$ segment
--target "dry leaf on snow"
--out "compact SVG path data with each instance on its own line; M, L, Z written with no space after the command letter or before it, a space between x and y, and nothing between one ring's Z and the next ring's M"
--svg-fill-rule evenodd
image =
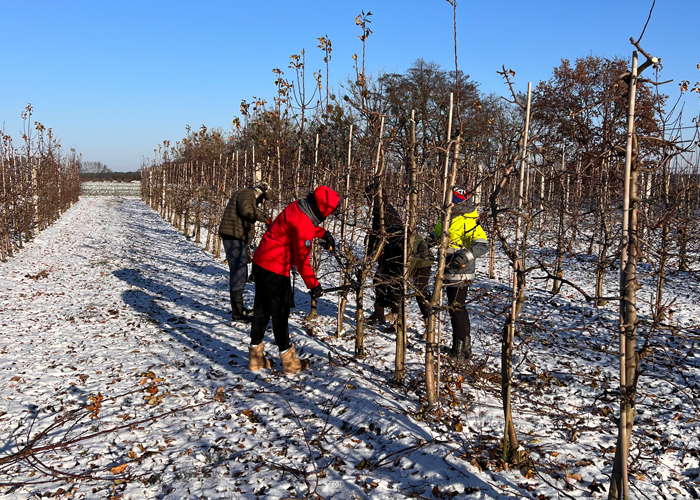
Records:
M110 469L111 473L114 474L120 474L127 468L129 464L127 463L125 463L118 466L116 466Z

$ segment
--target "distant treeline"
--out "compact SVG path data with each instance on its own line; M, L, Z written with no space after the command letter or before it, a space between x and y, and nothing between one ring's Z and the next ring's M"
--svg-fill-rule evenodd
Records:
M134 172L114 172L92 173L80 173L80 181L83 182L89 181L98 182L102 181L107 182L122 182L141 181L141 171L136 171Z

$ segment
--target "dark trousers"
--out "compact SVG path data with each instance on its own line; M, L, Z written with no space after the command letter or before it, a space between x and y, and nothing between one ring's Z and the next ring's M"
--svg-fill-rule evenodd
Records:
M416 292L416 300L423 318L427 319L430 313L429 298L429 291L428 287L431 271L431 267L427 266L422 268L417 268L413 270L412 275L413 284Z
M248 260L247 247L246 243L240 240L228 239L222 239L223 244L230 272L230 294L243 292L248 274L248 267L247 269Z
M290 348L288 322L290 311L289 293L291 285L290 277L277 274L264 269L253 263L253 273L255 280L255 294L252 326L251 331L251 345L258 345L263 341L268 322L272 319L273 332L278 349L282 352Z
M453 333L453 339L459 339L463 340L470 346L470 323L469 316L465 304L469 288L469 284L465 284L461 286L450 286L446 287L447 291L448 302L449 308L448 307Z
M396 260L389 260L379 259L378 266L373 281L376 296L375 301L375 308L378 307L390 308L393 313L398 313L398 300L402 293L401 283L403 271L403 266L401 262Z

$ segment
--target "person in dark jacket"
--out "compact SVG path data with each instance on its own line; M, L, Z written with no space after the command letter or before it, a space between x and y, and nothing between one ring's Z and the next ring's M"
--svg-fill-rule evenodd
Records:
M251 188L245 188L233 193L224 211L218 232L222 240L230 272L230 298L233 321L251 322L252 318L251 310L244 308L243 297L243 292L248 274L247 269L249 248L255 236L255 222L269 222L269 217L266 212L257 208L266 201L268 187L267 183L261 182Z
M452 349L446 354L455 361L462 362L466 359L471 358L471 344L469 315L465 305L469 287L475 276L475 260L488 252L487 235L479 224L476 206L467 190L456 187L453 191L452 201L453 205L450 225L447 231L449 240L448 244L444 274L444 281L447 293L449 312L453 333ZM433 231L437 240L443 232L442 221L440 220Z
M265 233L253 257L253 272L256 286L249 352L249 369L253 371L270 367L271 363L264 355L264 335L268 322L272 319L273 332L280 355L284 373L291 374L309 368L310 360L297 358L294 346L290 344L288 322L290 311L290 267L295 266L309 290L312 298L318 298L323 294L323 290L316 277L310 262L313 238L320 238L328 249L335 247L335 242L330 232L320 227L324 220L335 211L339 202L339 194L325 186L320 186L305 198L291 203L280 213Z
M373 281L375 288L375 295L374 312L366 321L371 325L386 322L385 309L389 307L391 314L390 323L395 323L398 312L398 303L402 290L403 267L404 225L396 209L388 201L387 192L382 193L381 199L377 192L377 184L373 183L365 189L365 193L374 199L372 215L372 226L369 234L368 245L368 256L378 250L381 240L385 237L385 242L377 262L377 268ZM395 326L391 325L386 330L395 332ZM384 234L381 226L382 214L384 225Z

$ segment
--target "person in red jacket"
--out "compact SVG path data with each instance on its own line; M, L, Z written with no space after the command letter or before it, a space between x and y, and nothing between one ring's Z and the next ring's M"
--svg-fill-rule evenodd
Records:
M313 238L322 238L325 248L335 248L335 242L330 232L318 226L338 207L339 195L327 186L320 186L306 197L290 204L277 216L264 235L254 254L252 267L255 280L255 294L249 353L249 369L253 371L270 367L270 362L264 355L264 335L268 323L272 318L273 331L285 374L292 374L305 369L311 364L307 359L301 360L297 358L294 346L290 345L288 322L290 311L290 267L295 266L309 290L312 298L318 298L324 293L310 263Z

